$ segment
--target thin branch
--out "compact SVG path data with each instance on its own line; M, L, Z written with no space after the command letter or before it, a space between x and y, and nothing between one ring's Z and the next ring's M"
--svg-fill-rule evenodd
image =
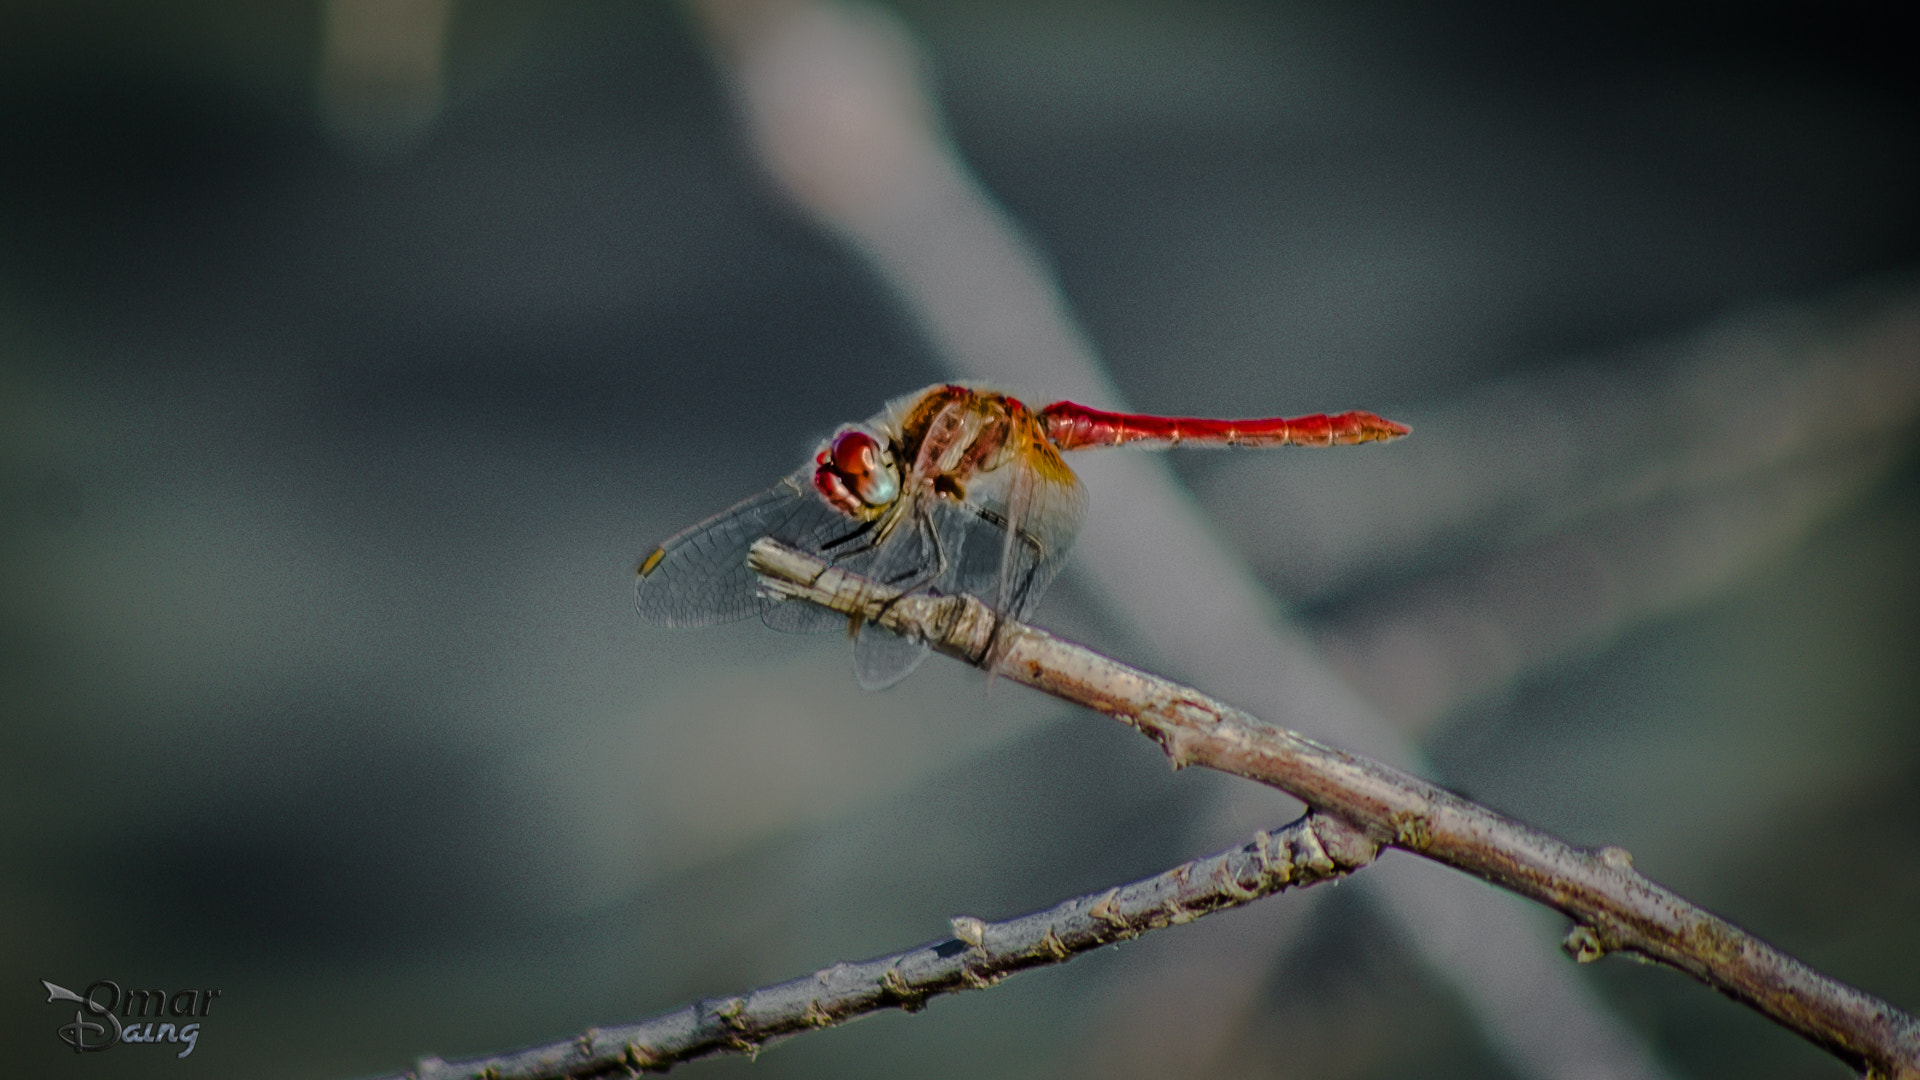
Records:
M909 25L871 5L833 0L689 0L728 74L751 147L786 193L865 257L957 375L1116 409L1127 406L1076 320L1056 274L971 169L945 130L928 59ZM1354 692L1260 588L1175 480L1166 462L1153 455L1095 455L1078 469L1102 497L1091 502L1074 561L1080 592L1153 654L1155 664L1244 701L1276 719L1403 766L1418 760L1420 749ZM1527 946L1534 934L1510 906L1474 904L1470 890L1410 892L1390 884L1377 888L1382 910L1404 929L1428 966L1454 986L1490 1045L1519 1076L1542 1080L1664 1080L1669 1076L1640 1037L1576 984L1569 971ZM1181 1026L1179 1072L1199 1074L1222 1052L1232 1017L1244 1014L1260 992L1259 965L1241 964L1226 972L1214 964L1166 980L1135 980L1121 995L1161 1022L1183 1010L1167 1001L1140 1001L1174 984L1186 1007L1198 1005L1189 985L1203 984L1202 1019ZM1444 947L1417 928L1435 918L1506 946L1467 951ZM1146 1030L1131 1020L1096 1024L1081 1040L1111 1050ZM1150 1054L1120 1052L1110 1077L1161 1077ZM1235 819L1233 785L1190 809L1189 818ZM1276 936L1251 934L1239 946L1242 958L1284 950ZM1210 639L1179 619L1186 610L1204 611ZM1149 560L1158 572L1144 578L1129 571Z
M1071 899L1046 910L996 923L964 915L952 919L953 935L907 951L857 963L841 963L813 974L722 999L708 999L632 1025L590 1029L574 1038L504 1054L451 1063L427 1057L402 1077L412 1080L571 1080L665 1070L680 1062L723 1053L755 1053L773 1041L892 1008L916 1011L935 995L988 987L1016 972L1062 962L1084 952L1280 892L1343 876L1372 860L1378 845L1338 817L1310 813L1275 833L1257 833L1251 842L1140 881Z
M1266 723L1190 688L1133 668L1032 627L1001 618L974 597L900 594L766 539L754 545L749 561L771 589L928 641L937 651L1121 720L1156 741L1178 767L1196 763L1266 783L1305 801L1313 809L1343 818L1375 841L1430 858L1552 907L1577 922L1562 946L1577 960L1588 963L1610 952L1630 952L1680 969L1814 1042L1875 1078L1920 1080L1920 1021L1872 995L1835 981L1635 872L1628 853L1616 847L1587 852L1392 767L1338 750Z

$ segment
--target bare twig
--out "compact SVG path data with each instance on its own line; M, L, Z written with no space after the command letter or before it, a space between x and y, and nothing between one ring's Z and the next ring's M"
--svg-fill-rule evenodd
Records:
M1126 407L1047 264L946 135L927 60L908 25L858 0L688 0L731 81L750 142L773 180L865 258L910 312L953 374L1116 409ZM1081 594L1128 632L1156 667L1234 697L1269 717L1401 766L1418 767L1422 751L1329 667L1303 631L1279 608L1182 489L1165 461L1153 455L1094 455L1075 467L1095 492L1071 569ZM1643 1041L1562 967L1529 946L1537 935L1519 908L1477 902L1476 889L1406 883L1393 868L1360 879L1425 962L1454 988L1495 1051L1518 1076L1550 1080L1664 1080L1669 1076ZM1122 1019L1095 1019L1075 1060L1100 1059L1104 1078L1205 1075L1260 990L1265 964L1244 961L1285 951L1287 936L1253 931L1243 922L1232 947L1240 963L1223 967L1199 950L1183 950L1171 978L1128 978ZM1241 795L1230 784L1190 811L1189 829L1266 811L1262 791ZM1205 635L1183 619L1188 611L1206 612ZM1450 928L1446 936L1425 932L1436 920ZM1503 944L1463 950L1463 940ZM1151 562L1155 575L1132 572Z
M415 1080L558 1080L664 1071L677 1063L721 1053L755 1053L772 1041L891 1008L916 1011L935 995L986 987L1022 970L1059 963L1081 953L1282 891L1340 877L1372 860L1378 844L1340 818L1316 813L1305 816L1275 833L1259 832L1251 842L1140 881L1071 899L1046 910L996 923L964 915L952 919L953 935L907 951L857 963L841 963L813 974L722 999L709 999L630 1025L590 1029L574 1038L512 1052L451 1063L428 1057L403 1076Z
M1389 766L1314 742L1298 733L1272 726L1183 685L1135 669L1035 628L1003 619L971 596L903 595L765 539L754 546L749 561L776 593L821 604L899 633L925 639L938 651L1121 720L1158 742L1177 767L1200 764L1269 784L1348 822L1376 841L1443 863L1559 910L1577 922L1562 946L1583 963L1616 951L1632 953L1678 968L1807 1038L1874 1077L1920 1080L1920 1021L1873 996L1829 978L1637 873L1622 848L1584 851Z
M772 1041L891 1008L915 1011L934 995L990 986L1009 975L1282 891L1345 875L1370 863L1381 846L1397 847L1462 870L1552 907L1577 921L1563 947L1581 963L1621 950L1677 967L1801 1034L1876 1079L1920 1080L1920 1019L1820 973L1638 874L1621 848L1585 852L1398 770L1269 725L1202 694L997 615L972 596L903 595L765 539L754 546L750 560L772 590L924 639L940 652L1120 719L1157 741L1177 766L1200 764L1271 784L1307 802L1313 811L1281 830L1147 879L1063 902L1047 910L997 923L963 915L952 920L953 936L900 953L832 968L733 997L704 1000L635 1024L594 1029L560 1042L452 1063L429 1057L394 1080L552 1080L636 1074L719 1053L756 1053Z

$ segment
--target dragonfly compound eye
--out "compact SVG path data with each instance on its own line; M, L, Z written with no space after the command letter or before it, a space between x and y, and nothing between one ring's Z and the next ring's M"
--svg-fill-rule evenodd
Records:
M873 509L889 505L897 499L900 491L899 479L891 457L884 445L869 432L856 428L849 428L839 433L816 457L814 486L830 503L849 514L860 516Z

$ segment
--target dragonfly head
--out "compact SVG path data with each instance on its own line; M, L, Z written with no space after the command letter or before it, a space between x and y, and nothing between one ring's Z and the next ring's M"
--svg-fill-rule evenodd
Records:
M886 442L865 427L843 428L817 455L813 482L816 489L831 505L853 517L868 518L895 501L900 495L899 472Z

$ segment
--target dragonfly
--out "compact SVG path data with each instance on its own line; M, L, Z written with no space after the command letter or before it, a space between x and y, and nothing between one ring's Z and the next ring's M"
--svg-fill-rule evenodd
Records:
M681 627L706 626L758 616L769 626L788 631L847 629L853 638L854 674L863 688L881 689L905 677L925 658L929 646L811 604L766 593L747 564L748 547L764 536L906 593L972 594L1009 619L1025 619L1057 573L1083 519L1087 495L1062 453L1120 445L1220 447L1329 446L1392 440L1409 434L1409 427L1365 411L1241 420L1189 418L1108 412L1061 400L1036 410L1007 393L973 384L944 383L893 400L866 422L843 425L798 469L770 488L669 538L640 562L634 595L639 615L650 624Z

